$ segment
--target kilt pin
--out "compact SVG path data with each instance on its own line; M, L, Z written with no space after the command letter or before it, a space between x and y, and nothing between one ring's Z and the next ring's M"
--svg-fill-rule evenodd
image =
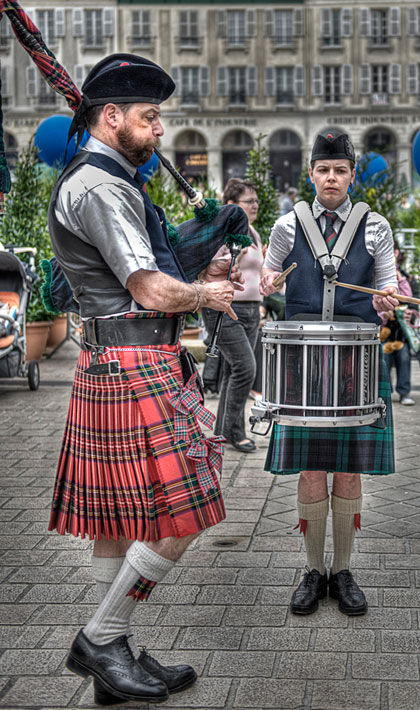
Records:
M203 405L195 374L183 384L178 345L107 348L97 362L103 363L118 359L121 367L120 375L95 376L83 373L90 360L90 352L81 351L76 371L63 442L58 464L49 529L82 537L155 541L169 536L183 537L215 525L225 518L225 510L217 474L222 464L223 438L219 436L205 437L200 424L212 429L215 417Z

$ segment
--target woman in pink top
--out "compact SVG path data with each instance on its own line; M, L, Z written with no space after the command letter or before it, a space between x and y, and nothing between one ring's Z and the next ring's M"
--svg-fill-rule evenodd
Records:
M228 204L238 204L247 213L249 224L249 233L254 244L242 251L237 260L245 280L243 292L235 292L232 306L239 319L234 321L228 317L224 318L218 341L218 345L223 356L223 372L215 432L222 435L237 449L246 453L252 452L256 447L254 441L247 437L245 429L245 417L244 412L247 399L255 377L256 367L254 351L260 319L259 309L262 299L259 289L260 272L264 261L261 240L252 223L257 219L259 202L255 185L249 181L235 178L231 178L227 183L223 195L223 203ZM202 314L207 331L212 334L218 313L204 307ZM217 256L227 259L231 257L227 247L222 247Z

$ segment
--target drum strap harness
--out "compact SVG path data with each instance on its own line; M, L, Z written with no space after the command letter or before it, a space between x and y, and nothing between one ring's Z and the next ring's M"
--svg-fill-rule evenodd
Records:
M369 205L363 202L356 203L353 207L349 216L330 254L325 240L314 217L308 202L301 201L294 205L294 209L315 259L319 261L323 273L324 285L322 316L322 321L333 321L334 317L335 286L333 282L338 278L338 271L341 264L345 259L359 225L364 216L370 209Z

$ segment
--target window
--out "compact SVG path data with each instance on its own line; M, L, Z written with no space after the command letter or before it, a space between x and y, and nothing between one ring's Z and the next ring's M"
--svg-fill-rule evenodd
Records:
M388 31L387 10L371 10L371 42L373 46L380 46L388 44Z
M294 15L293 10L274 10L274 41L276 46L289 46L294 44Z
M151 29L150 10L137 10L132 12L132 44L138 47L147 48L151 46Z
M323 10L322 13L321 27L322 33L322 42L323 46L332 46L336 47L341 45L341 10Z
M280 105L283 104L293 104L294 100L293 91L294 75L294 71L293 67L276 67L275 79L276 103Z
M50 106L56 104L57 96L56 92L50 87L44 79L40 77L39 81L38 98L38 103L44 105Z
M419 38L420 24L420 7L407 8L408 15L407 22L407 32L409 36L413 36Z
M181 68L181 99L183 104L196 105L199 103L199 71L198 67Z
M12 33L10 22L7 16L3 14L0 21L0 46L8 46Z
M340 67L336 66L324 66L324 100L326 104L337 104L341 103L341 90L340 71Z
M229 67L228 70L228 96L229 104L234 105L242 105L246 104L246 67L235 68Z
M383 94L387 93L388 89L388 79L389 75L388 70L388 65L372 65L372 93L377 94Z
M101 47L104 43L104 38L102 18L102 10L85 10L85 47Z
M56 42L55 23L55 14L54 10L36 10L36 24L41 33L43 39L47 46L50 45L54 45Z
M245 45L246 37L246 18L244 10L229 10L227 13L227 39L229 47L242 47Z
M198 29L198 12L193 10L188 10L186 11L181 11L179 21L179 31L180 47L197 47L199 42Z

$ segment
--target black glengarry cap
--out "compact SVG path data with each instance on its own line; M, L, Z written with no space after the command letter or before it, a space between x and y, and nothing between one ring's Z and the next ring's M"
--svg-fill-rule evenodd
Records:
M355 163L355 152L354 147L349 138L348 134L336 129L328 129L318 134L313 146L311 158L311 162L316 160L335 159L347 159Z

